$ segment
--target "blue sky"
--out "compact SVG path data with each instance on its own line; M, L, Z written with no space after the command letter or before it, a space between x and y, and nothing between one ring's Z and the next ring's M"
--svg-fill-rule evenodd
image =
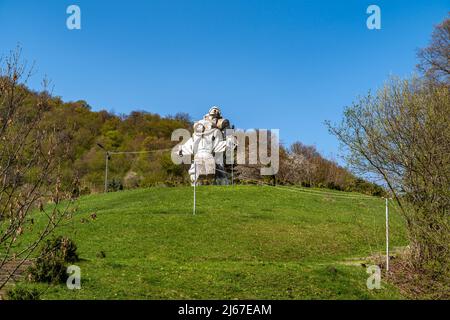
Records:
M164 115L187 111L194 119L200 118L213 105L221 105L224 115L240 128L279 128L283 143L291 143L296 140L315 145L327 157L338 157L338 141L327 133L324 120L339 121L344 107L369 90L378 88L390 75L409 76L415 70L417 48L426 46L434 25L442 21L450 9L450 1L358 0L334 1L193 0L133 1L62 1L34 1L0 0L0 18L1 54L5 54L19 42L23 48L25 58L36 62L37 71L30 83L32 88L37 89L43 76L48 75L54 86L54 93L66 100L86 100L94 110L104 109L118 113L128 113L132 110L144 110ZM81 9L82 30L67 30L66 25L66 7L76 3ZM381 9L382 30L368 30L366 26L366 8L371 4L377 4Z

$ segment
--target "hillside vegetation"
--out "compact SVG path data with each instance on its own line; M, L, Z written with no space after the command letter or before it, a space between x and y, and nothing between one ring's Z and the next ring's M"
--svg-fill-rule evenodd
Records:
M156 186L189 185L186 167L172 163L169 151L180 141L171 141L171 134L176 128L192 129L191 117L185 113L163 116L145 111L134 111L129 114L118 114L104 110L94 111L86 101L64 102L61 98L52 96L46 91L33 92L16 80L0 75L0 88L2 97L14 92L22 98L14 107L16 117L13 121L7 118L9 106L0 103L0 124L7 126L12 133L20 129L35 132L29 126L30 119L37 120L37 126L42 132L54 134L54 142L49 145L56 147L55 153L57 156L59 189L67 194L65 198L104 190L105 161L105 151L122 152L146 152L137 154L133 153L111 154L109 160L108 184L110 191ZM291 146L280 146L280 169L277 175L270 178L280 184L291 184L361 192L373 195L381 195L384 189L356 177L346 169L320 155L314 146L307 146L295 141ZM236 171L236 181L245 183L264 180L259 173L258 166L237 166ZM20 178L21 186L25 186L35 176L31 174ZM31 147L22 151L26 154L34 151ZM6 166L8 159L1 158L1 162ZM33 115L40 109L39 116ZM235 122L240 119L230 119Z
M21 286L38 287L44 299L270 299L355 299L402 298L396 289L384 283L381 290L368 290L366 286L368 274L360 262L384 250L384 202L382 198L369 197L354 193L334 192L323 192L316 189L260 186L198 186L197 215L192 214L192 187L152 188L85 196L79 200L77 213L56 232L75 240L81 260L77 265L81 266L82 289L71 291L64 285L53 285L22 283ZM405 229L401 217L391 207L391 248L406 245ZM41 225L37 216L35 229Z

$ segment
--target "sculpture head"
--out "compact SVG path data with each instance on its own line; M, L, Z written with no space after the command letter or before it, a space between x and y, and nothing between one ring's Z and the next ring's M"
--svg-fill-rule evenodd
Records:
M211 117L216 118L220 118L221 116L221 111L218 106L214 106L212 107L211 107L208 113Z
M217 124L217 128L221 130L226 130L224 129L230 128L230 124L228 119L226 119L220 118L222 119L218 119Z
M211 130L212 128L212 126L210 122L209 121L202 120L195 122L194 125L193 124L194 134L202 134Z
M202 134L205 130L205 129L204 125L200 122L196 122L193 127L194 127L194 133L198 134Z

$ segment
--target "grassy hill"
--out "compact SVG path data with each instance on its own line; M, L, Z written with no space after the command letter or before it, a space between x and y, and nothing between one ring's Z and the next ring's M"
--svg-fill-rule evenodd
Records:
M82 290L69 291L65 285L23 284L37 287L44 292L43 299L287 299L357 299L402 298L396 289L384 283L381 290L368 290L366 286L367 272L358 262L384 250L384 199L348 193L286 187L252 186L203 186L198 188L198 206L196 216L192 215L192 187L154 188L86 196L78 201L79 211L72 220L57 231L75 240L82 261L76 263L81 267ZM406 245L406 236L402 218L392 208L391 213L391 247ZM89 217L94 213L98 217L94 220Z

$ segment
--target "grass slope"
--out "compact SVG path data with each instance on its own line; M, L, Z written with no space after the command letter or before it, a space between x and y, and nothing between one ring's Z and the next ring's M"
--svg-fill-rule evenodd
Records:
M368 276L364 267L345 263L348 259L366 257L384 250L384 200L340 192L265 186L203 186L198 188L198 215L192 216L192 187L142 189L82 197L78 203L79 209L73 220L57 231L76 240L82 261L77 264L81 267L82 289L71 291L64 285L26 284L43 290L43 299L272 299L392 299L401 298L396 289L384 283L381 290L368 290L365 283ZM391 246L402 246L407 243L403 221L395 211L391 209ZM88 218L93 212L98 216L95 220ZM107 255L103 259L98 253L102 251Z

